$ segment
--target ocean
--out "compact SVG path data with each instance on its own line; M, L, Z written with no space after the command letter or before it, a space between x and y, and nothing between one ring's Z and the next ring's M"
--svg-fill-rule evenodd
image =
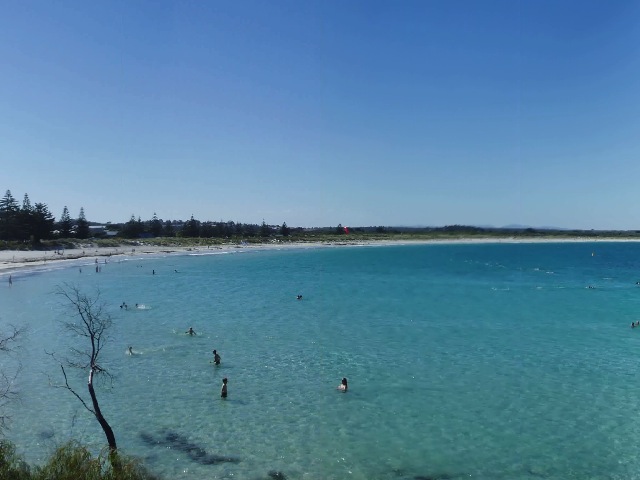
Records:
M22 367L17 380L20 398L4 408L13 417L6 435L30 462L43 462L59 444L74 438L98 451L107 444L98 423L69 391L54 387L64 382L58 361L73 348L87 348L87 341L64 329L62 322L71 318L62 298L54 293L58 286L73 285L92 295L98 292L114 322L100 362L114 377L97 383L97 398L123 452L141 458L152 471L168 479L351 479L355 480L496 479L640 479L640 455L634 450L640 434L640 328L629 328L640 315L640 243L593 242L357 246L272 250L203 251L182 255L101 258L98 273L93 258L46 268L12 272L13 285L0 276L0 326L28 326L16 356ZM84 395L87 373L67 369L70 383ZM228 378L228 399L219 398L223 377ZM348 378L348 393L336 390L343 376ZM223 357L220 365L212 364L214 348ZM5 356L0 362L6 370L16 363ZM197 335L185 334L191 326Z

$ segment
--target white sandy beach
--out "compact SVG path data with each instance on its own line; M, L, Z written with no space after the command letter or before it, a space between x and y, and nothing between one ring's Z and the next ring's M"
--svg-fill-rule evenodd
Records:
M89 263L102 263L112 261L123 257L132 258L153 255L181 254L188 253L220 251L230 251L240 249L306 248L321 246L321 243L304 243L280 243L246 244L242 245L232 244L217 246L186 247L182 246L158 246L141 244L137 246L101 247L63 249L46 251L18 250L6 250L0 251L0 275L7 274L22 269L28 268L49 267L53 264L72 261L80 261L85 260Z
M549 243L572 242L636 242L640 240L630 239L603 238L597 239L579 237L571 238L556 238L551 237L532 239L510 238L480 238L433 240L386 240L327 242L269 242L258 244L229 244L214 246L187 247L181 246L158 246L141 244L135 247L125 245L117 247L79 248L42 251L4 250L0 251L0 277L25 268L34 268L50 266L54 263L86 260L93 263L97 259L99 264L116 257L138 257L152 255L160 255L218 251L230 251L240 249L257 249L312 248L343 246L369 246L423 244L461 244L484 243Z
M52 263L59 263L85 259L91 262L96 260L100 263L124 256L131 258L136 256L176 254L203 250L207 251L206 247L197 248L176 246L172 247L144 245L134 247L128 246L97 248L79 248L42 251L28 251L8 250L0 251L0 275L27 268L51 266ZM223 247L210 247L210 249L231 249L237 247L231 246Z

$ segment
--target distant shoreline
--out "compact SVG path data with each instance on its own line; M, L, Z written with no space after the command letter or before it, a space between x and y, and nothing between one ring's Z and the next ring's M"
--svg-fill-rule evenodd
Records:
M483 244L574 243L613 243L640 242L640 239L630 238L549 237L539 238L494 237L480 238L443 239L407 239L371 240L319 241L308 242L302 241L285 241L243 244L230 244L202 246L167 246L147 245L142 242L137 246L123 245L116 247L108 247L76 248L45 251L31 250L0 250L0 276L5 276L14 272L28 268L38 269L53 265L61 266L74 261L88 260L94 263L103 264L113 258L130 258L163 255L198 253L228 252L240 250L270 250L360 246L416 245Z

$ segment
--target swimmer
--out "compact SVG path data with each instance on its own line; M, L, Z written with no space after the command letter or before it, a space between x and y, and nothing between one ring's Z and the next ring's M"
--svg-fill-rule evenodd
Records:
M226 377L224 378L223 379L223 383L221 391L221 398L226 399L228 393L227 392L227 383L228 381Z
M345 377L344 377L341 382L341 384L336 388L339 390L343 392L347 392L348 388L347 378Z
M296 300L300 300L304 297L303 296L299 294L299 296L298 294L296 298L298 299Z
M220 356L217 352L218 351L214 349L212 353L213 353L214 357L214 363L217 365L219 365L221 361L221 357Z
M191 336L196 335L196 333L193 329L192 327L189 327L188 331L184 332L190 335Z

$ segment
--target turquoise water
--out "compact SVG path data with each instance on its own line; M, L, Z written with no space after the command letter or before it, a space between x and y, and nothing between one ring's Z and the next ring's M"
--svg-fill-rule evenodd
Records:
M42 461L59 443L74 437L98 450L106 443L98 424L69 392L49 386L62 381L59 365L46 352L64 355L77 341L59 323L65 312L54 286L71 281L89 293L98 286L115 322L101 363L114 374L114 380L97 388L104 414L114 428L120 449L144 459L154 472L172 479L265 479L279 471L289 479L413 479L436 478L511 479L640 479L640 462L635 445L640 433L640 330L628 327L640 314L640 243L596 243L560 244L495 244L349 247L135 258L113 258L96 274L92 258L76 264L46 271L14 272L12 288L5 279L0 287L0 324L29 325L19 356L23 367L18 380L22 399L9 407L13 418L8 436L31 461ZM69 379L83 393L86 374L74 371ZM229 378L229 399L219 399L222 377ZM343 375L350 380L347 394L335 391ZM220 367L210 363L214 347L223 356ZM199 335L184 335L191 325ZM124 354L130 344L137 355ZM124 300L131 309L118 308Z

